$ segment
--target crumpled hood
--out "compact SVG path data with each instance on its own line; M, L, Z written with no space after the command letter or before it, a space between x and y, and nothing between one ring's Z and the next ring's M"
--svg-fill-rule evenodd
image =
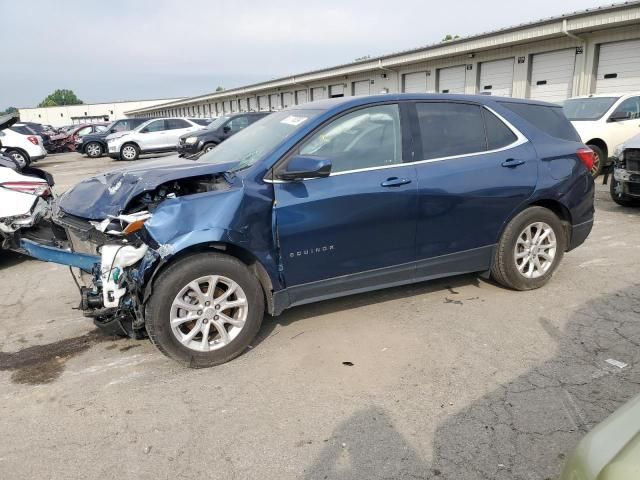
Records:
M137 196L146 191L152 190L164 183L179 179L220 173L231 169L236 163L215 164L191 161L173 156L161 160L148 162L124 169L109 172L83 180L63 195L58 201L58 205L61 210L68 214L91 220L102 220L110 216L116 216L123 212L128 204Z

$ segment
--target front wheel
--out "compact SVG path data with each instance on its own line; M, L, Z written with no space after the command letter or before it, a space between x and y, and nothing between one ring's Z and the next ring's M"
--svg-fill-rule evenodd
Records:
M258 280L243 263L232 257L216 252L189 256L169 266L155 281L153 293L146 307L146 329L153 343L167 356L190 367L199 368L222 364L240 355L250 344L259 330L264 314L264 296Z
M212 150L216 147L216 145L211 143L207 143L209 144L205 144L203 148L203 152L207 153L208 152Z
M492 277L499 283L506 287L521 291L535 289L543 286L549 281L563 257L567 242L565 231L559 218L551 211L542 207L535 206L527 209L511 220L505 229L495 250L491 271Z
M133 161L138 159L139 155L139 149L135 144L129 143L124 145L123 145L120 151L120 158L129 161Z
M610 195L613 201L617 204L624 207L632 207L636 206L640 203L637 199L630 196L624 193L623 184L615 179L616 178L611 178L610 187Z

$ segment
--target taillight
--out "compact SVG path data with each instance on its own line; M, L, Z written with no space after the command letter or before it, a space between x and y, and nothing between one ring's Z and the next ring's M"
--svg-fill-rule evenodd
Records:
M38 138L35 136L28 136L27 138L32 144L37 145L38 145Z
M50 189L48 184L40 182L18 181L10 182L0 183L0 187L6 188L15 191L44 197L48 197L51 193Z
M593 167L594 161L594 153L591 149L587 148L579 148L576 153L579 159L585 166L590 172Z

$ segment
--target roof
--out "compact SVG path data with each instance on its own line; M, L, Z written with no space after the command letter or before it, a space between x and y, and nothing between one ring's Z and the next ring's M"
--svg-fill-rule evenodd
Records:
M433 43L410 49L367 58L360 60L276 78L263 81L218 92L214 92L131 111L132 113L148 111L202 101L228 97L228 96L245 94L255 90L299 85L303 87L298 81L310 81L300 78L335 71L335 76L371 70L376 68L376 63L382 68L384 63L399 57L444 49L453 53L443 53L442 56L459 55L463 53L463 45L479 40L506 34L528 28L545 26L562 20L565 27L570 31L579 31L583 29L588 29L606 28L606 22L597 21L598 28L591 25L576 25L575 30L564 24L565 22L583 17L632 8L640 6L640 0L629 1L576 11L560 15L480 33L444 42ZM496 48L506 43L490 42L489 46L477 48L472 51ZM552 33L545 32L539 36L548 37L552 35L564 35L563 31L559 30ZM522 36L515 42L519 43L532 41L532 36ZM349 71L337 72L342 69L349 69ZM640 17L639 12L635 20Z

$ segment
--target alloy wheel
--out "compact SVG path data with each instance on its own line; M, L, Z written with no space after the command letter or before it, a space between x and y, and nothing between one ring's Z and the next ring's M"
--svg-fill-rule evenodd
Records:
M136 150L133 146L129 145L122 148L122 155L125 159L130 160L131 160L135 159L136 155Z
M96 157L100 155L101 153L101 148L98 144L94 143L90 143L86 148L86 153L91 157Z
M200 352L207 352L221 348L232 342L241 333L247 319L248 309L248 302L244 291L237 283L229 278L222 276L211 275L193 280L187 285L182 288L173 301L170 311L170 325L174 336L183 345L192 350Z
M535 222L526 227L519 235L515 246L514 257L517 269L520 274L526 278L539 278L549 271L553 264L556 255L557 243L555 232L547 223L541 222Z

